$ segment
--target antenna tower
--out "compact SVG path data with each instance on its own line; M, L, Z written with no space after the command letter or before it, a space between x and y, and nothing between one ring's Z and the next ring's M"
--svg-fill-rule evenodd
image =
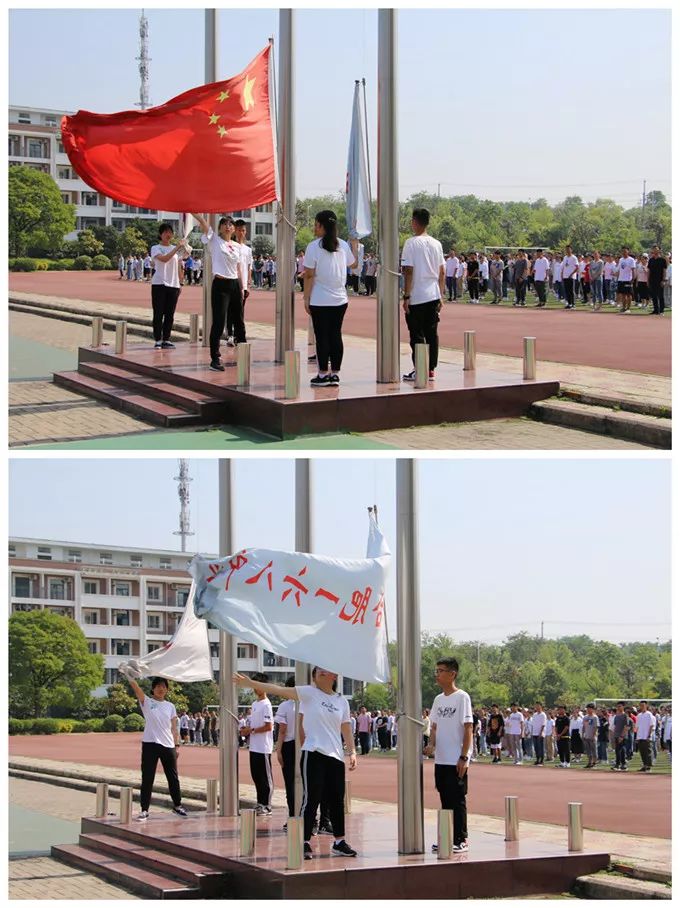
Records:
M188 460L184 459L179 459L179 475L173 478L178 482L178 491L180 502L180 509L179 530L175 531L173 535L177 535L181 537L181 551L186 552L187 537L195 535L190 529L190 516L189 505L190 499L189 484L192 480L189 474Z
M149 54L149 34L148 21L144 14L143 9L139 22L140 51L140 55L136 58L139 64L140 84L140 91L139 100L136 104L141 110L145 110L150 106L149 91L149 65L150 61Z

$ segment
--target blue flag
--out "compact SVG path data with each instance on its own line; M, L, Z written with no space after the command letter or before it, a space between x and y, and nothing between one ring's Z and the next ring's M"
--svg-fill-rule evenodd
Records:
M347 170L346 193L346 212L349 238L359 239L372 233L371 205L361 104L359 82L356 82L355 87Z

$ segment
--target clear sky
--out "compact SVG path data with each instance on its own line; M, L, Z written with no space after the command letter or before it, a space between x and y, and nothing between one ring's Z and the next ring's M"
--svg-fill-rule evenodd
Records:
M582 633L616 642L670 638L670 462L655 459L492 459L422 460L419 465L421 626L425 630L447 630L460 640L498 641L523 629L536 634L544 620L546 637ZM10 534L103 545L179 549L178 529L177 460L122 459L16 459L10 462ZM314 460L313 550L336 557L362 557L365 553L368 505L378 504L380 524L395 553L395 467L393 459ZM235 548L250 546L294 549L294 463L288 459L250 459L233 460ZM218 501L217 462L212 459L190 459L192 549L209 555L218 552ZM388 589L389 636L396 632L394 563Z
M399 181L402 200L422 189L447 195L470 193L497 200L546 198L551 204L571 195L613 198L628 208L640 201L642 182L671 196L671 159L671 15L669 10L535 10L404 9L399 12ZM9 100L12 105L107 112L132 108L138 97L138 9L16 9L10 12ZM377 13L374 9L297 10L296 94L297 195L303 197L344 189L353 80L366 77L374 195L376 191L376 149ZM204 10L147 9L150 29L150 80L152 104L159 104L204 81ZM278 30L278 9L225 9L220 11L219 72L222 79L239 72Z

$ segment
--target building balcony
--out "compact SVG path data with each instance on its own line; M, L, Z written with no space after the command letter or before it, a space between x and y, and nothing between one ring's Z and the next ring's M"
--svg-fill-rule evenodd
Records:
M140 598L135 596L108 595L96 594L82 594L81 601L82 608L111 608L125 610L133 609L139 610L141 606Z
M42 607L55 607L75 608L75 600L71 598L65 599L50 598L44 595L40 596L33 596L27 597L11 596L11 605L28 604L36 604Z
M139 641L141 635L139 626L92 624L80 624L81 628L87 638L111 640L111 639L132 640Z

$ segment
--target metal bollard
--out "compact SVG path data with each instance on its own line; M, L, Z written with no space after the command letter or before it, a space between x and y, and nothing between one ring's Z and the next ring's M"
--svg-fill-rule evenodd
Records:
M427 344L423 343L419 343L415 345L415 376L414 387L420 389L426 388L428 384L429 362L429 348Z
M464 363L463 367L464 371L472 371L476 369L476 346L475 331L464 331Z
M300 356L299 351L286 351L284 355L285 395L285 399L290 400L299 398L300 392Z
M251 343L240 343L237 348L237 384L241 387L248 387L250 384L251 358Z
M573 852L578 852L583 851L582 802L568 802L568 851Z
M518 841L519 837L518 798L515 796L505 796L505 841Z
M199 340L199 315L195 313L190 314L189 333L189 342L192 344L197 344Z
M524 380L535 380L536 376L536 337L525 337L523 340L523 376Z
M115 348L115 354L124 354L126 347L127 325L126 321L116 321Z
M218 808L218 783L216 779L208 779L206 782L206 789L207 811L209 813L216 813Z
M120 823L123 825L129 824L131 819L132 805L132 789L129 787L121 787L120 792Z
M92 317L92 347L96 348L101 346L103 341L103 317Z
M95 817L99 818L107 816L108 810L108 783L97 783L96 792L96 806Z
M344 811L345 815L352 814L352 782L347 781L345 785L344 804Z
M287 821L287 870L297 870L301 868L303 861L303 847L304 821L302 817L289 817Z
M438 809L437 834L437 855L438 859L447 859L451 856L453 844L453 811L449 809Z
M255 809L243 809L240 815L240 856L245 857L253 856L255 852L256 826L256 813Z

